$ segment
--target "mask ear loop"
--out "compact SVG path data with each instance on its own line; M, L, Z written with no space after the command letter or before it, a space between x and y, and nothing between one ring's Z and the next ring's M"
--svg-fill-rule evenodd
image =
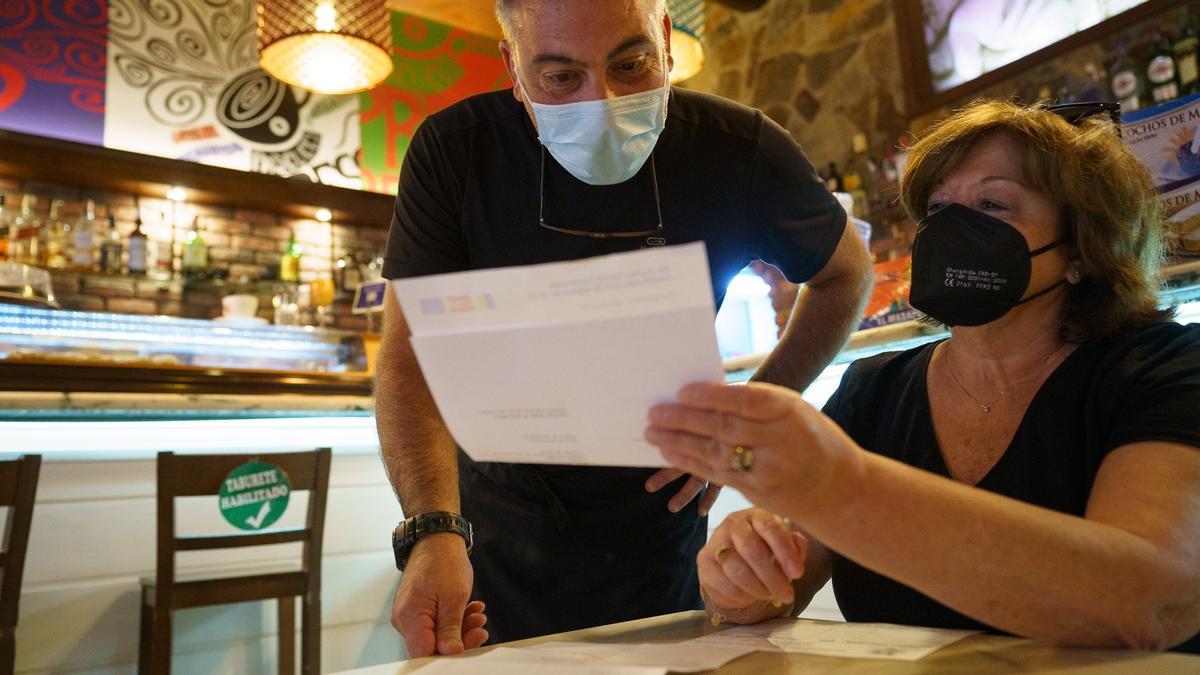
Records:
M1032 295L1022 299L1013 305L1015 307L1033 300L1050 292L1057 288L1066 284L1066 279L1064 278L1050 286Z
M1037 249L1029 251L1029 256L1031 259L1048 251L1069 241L1069 238L1063 237Z
M1066 278L1061 278L1059 281L1046 288L1016 302L1013 306L1017 306L1033 300L1046 294L1067 283ZM1064 237L1029 252L1029 257L1031 259L1067 242L1069 240Z

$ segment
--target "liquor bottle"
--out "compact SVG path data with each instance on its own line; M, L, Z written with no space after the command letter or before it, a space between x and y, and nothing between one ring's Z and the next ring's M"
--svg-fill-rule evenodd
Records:
M1179 72L1171 45L1165 33L1158 32L1148 57L1145 69L1147 85L1146 95L1148 104L1157 104L1177 98L1180 94Z
M1084 69L1086 75L1083 80L1082 93L1078 96L1078 100L1085 102L1105 101L1110 100L1105 82L1105 74L1102 68L1096 62L1090 61L1085 64Z
M84 213L71 232L71 246L69 252L69 265L72 270L78 272L88 272L93 270L95 266L95 242L96 234L94 201L90 199L86 201Z
M830 192L844 192L843 176L838 172L837 167L835 162L830 162L828 172L825 177L825 181L827 188Z
M41 264L40 258L42 251L38 237L42 227L42 223L34 212L34 208L37 203L37 197L26 195L20 199L20 215L13 221L11 238L8 244L8 252L13 262L34 265Z
M185 240L182 255L182 271L186 279L198 279L204 276L208 266L207 247L200 233L199 216L194 216L192 227Z
M862 218L869 218L871 213L884 205L880 190L881 176L879 164L868 152L869 143L865 134L857 133L852 138L852 156L848 164L847 171L856 174L860 182L857 188L851 186L848 175L843 175L843 184L846 190L855 196L854 210L858 213L852 214Z
M1195 93L1200 87L1200 65L1197 57L1200 50L1200 39L1195 28L1194 18L1190 10L1185 9L1180 12L1182 24L1180 36L1174 43L1172 47L1178 68L1180 91L1181 95Z
M302 254L302 250L296 239L295 232L292 231L287 247L281 257L280 268L280 280L284 281L295 282L299 281L300 259Z
M338 292L345 293L354 293L361 280L361 275L354 252L347 252L335 262L333 275Z
M10 243L10 256L13 261L33 266L38 266L42 264L42 250L40 238L41 222L34 210L36 203L36 197L30 194L25 194L22 199L20 213L16 218L12 227L13 232Z
M159 222L160 226L159 232L166 231L170 234L169 240L154 240L149 242L148 249L148 262L150 274L155 278L161 280L168 280L174 277L175 271L175 250L176 236L174 219L168 219L168 214L165 210L160 212Z
M1109 79L1113 97L1119 102L1121 113L1126 113L1134 111L1140 108L1140 102L1142 83L1138 70L1133 60L1129 57L1125 43L1121 41L1118 46L1118 55L1109 72Z
M119 274L121 270L123 247L122 239L110 206L108 218L108 228L106 236L99 248L99 268L101 272L112 274Z
M145 276L148 270L148 238L144 231L139 209L138 215L135 221L135 229L130 233L129 240L128 271L130 275L139 276Z
M44 262L46 267L50 269L64 269L68 267L72 228L71 224L61 216L63 201L56 199L51 201L50 211L47 219L44 223L41 236L44 247Z
M10 249L9 245L12 234L12 221L11 210L5 208L5 196L0 192L0 262L5 262L9 260L10 254Z

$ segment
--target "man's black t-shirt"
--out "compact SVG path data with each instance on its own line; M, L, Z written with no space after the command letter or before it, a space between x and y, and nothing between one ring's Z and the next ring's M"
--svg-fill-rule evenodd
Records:
M705 241L715 300L719 307L727 284L747 263L758 258L776 265L791 281L804 282L826 265L842 235L846 217L789 134L755 110L712 96L672 88L666 125L650 160L631 180L612 186L590 186L575 179L542 150L524 107L507 91L474 96L430 117L418 130L405 156L383 273L390 278L575 259L653 246ZM459 478L463 513L475 526L474 597L486 601L493 643L700 607L694 558L707 535L706 519L698 516L696 499L678 514L666 507L686 477L651 495L642 487L652 470L479 463L459 452ZM544 199L544 222L555 227L608 232L653 230L658 224L655 176L661 205L663 231L647 237L598 239L555 232L539 226L539 201Z
M388 278L576 259L651 246L706 241L718 308L729 280L748 263L758 258L776 266L794 283L807 280L828 262L844 228L845 216L791 136L759 111L714 96L672 88L667 123L651 158L631 180L611 186L591 186L578 181L542 150L526 110L508 90L474 96L432 116L419 128L405 156L383 274ZM658 224L653 177L657 176L663 231L650 237L597 239L555 232L539 226L539 199L544 197L544 221L552 226L606 232L651 230ZM544 161L545 190L538 189Z
M1097 471L1110 451L1139 441L1164 441L1200 447L1200 326L1164 322L1115 338L1080 345L1048 378L1033 399L1006 452L977 485L982 489L1071 515L1083 516ZM853 363L824 409L862 448L945 477L950 477L934 433L925 376L936 343L906 351L882 354ZM865 568L833 552L833 585L839 606L846 620L996 631L907 586ZM1176 649L1196 652L1200 642L1195 638Z

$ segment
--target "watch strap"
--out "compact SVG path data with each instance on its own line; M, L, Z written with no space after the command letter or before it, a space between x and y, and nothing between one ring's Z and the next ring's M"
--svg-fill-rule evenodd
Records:
M398 570L403 570L416 543L426 536L439 533L452 533L460 535L464 540L469 555L473 545L473 529L471 523L458 513L442 511L436 511L416 515L403 521L395 528L392 538L392 545Z

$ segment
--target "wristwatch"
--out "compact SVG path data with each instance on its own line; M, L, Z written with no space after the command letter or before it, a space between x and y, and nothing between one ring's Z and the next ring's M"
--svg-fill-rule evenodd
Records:
M473 545L473 531L471 523L458 513L439 511L420 514L402 521L394 530L392 536L392 543L397 569L403 571L413 547L422 538L431 534L447 532L457 534L463 537L469 555Z

